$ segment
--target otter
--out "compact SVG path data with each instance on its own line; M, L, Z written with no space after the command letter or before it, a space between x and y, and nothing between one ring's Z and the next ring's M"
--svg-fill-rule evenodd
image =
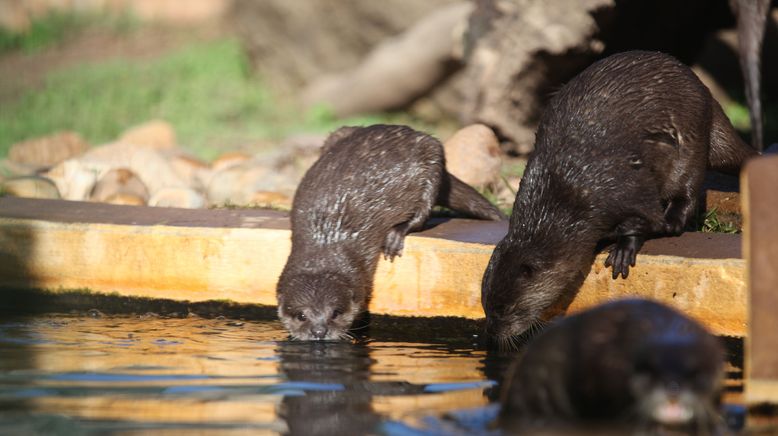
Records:
M500 342L523 333L539 323L544 312L574 295L587 275L600 248L606 243L615 241L604 265L612 267L612 278L629 276L629 267L635 265L636 255L647 238L680 234L695 212L706 168L736 174L744 161L758 153L739 138L720 106L693 72L673 57L657 52L631 51L613 55L594 63L561 88L551 100L539 123L534 153L529 158L509 223L508 233L495 247L482 280L482 303L486 316L487 337Z
M291 212L292 250L277 284L278 314L293 339L316 340L346 338L354 319L365 310L372 287L373 278L380 255L390 260L402 254L406 234L421 227L427 219L434 204L439 204L473 218L499 221L506 217L474 189L446 171L443 148L439 141L431 136L401 125L374 125L367 127L342 127L330 135L324 143L320 157L305 174L295 193Z
M649 434L658 427L690 431L696 434L710 434L723 423L717 410L723 378L724 353L722 344L701 325L677 311L657 302L641 299L625 299L604 304L561 319L534 338L506 374L499 421L506 427L542 428L570 426L579 429L592 426L608 429L629 428Z

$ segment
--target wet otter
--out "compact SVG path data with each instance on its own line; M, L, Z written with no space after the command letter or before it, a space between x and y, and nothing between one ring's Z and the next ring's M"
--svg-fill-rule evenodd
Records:
M644 431L656 426L690 430L700 434L709 434L720 420L716 408L723 372L723 348L719 341L696 322L662 304L648 300L628 299L605 304L562 319L539 335L532 341L506 375L500 420L507 427L526 427L572 426L580 429L588 425L610 428L625 426Z
M574 294L583 282L603 241L616 241L605 263L612 268L614 279L621 275L626 278L645 239L650 237L680 234L695 210L706 167L736 174L742 163L757 153L739 138L717 102L690 69L672 57L658 52L631 51L613 55L593 64L565 85L551 100L540 121L536 137L535 151L529 159L514 206L507 235L496 245L482 281L482 304L486 314L487 337L500 340L521 334L532 327L549 307Z
M291 217L292 235L292 249L277 286L278 312L280 318L294 339L337 339L345 336L355 317L366 308L379 255L391 259L402 254L405 234L421 227L428 217L434 204L440 204L469 216L481 219L500 220L505 216L476 191L445 170L443 149L439 140L405 126L375 125L367 128L345 127L336 131L326 140L320 157L308 171L298 187L293 202Z

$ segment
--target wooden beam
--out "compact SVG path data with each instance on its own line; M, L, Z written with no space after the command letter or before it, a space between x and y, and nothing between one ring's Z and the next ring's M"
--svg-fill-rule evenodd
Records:
M0 198L0 286L8 288L87 289L95 292L192 301L218 300L275 305L275 284L290 251L290 234L285 213L251 210L192 210L138 207L62 201ZM702 321L718 334L741 336L746 332L745 262L741 259L739 235L689 233L677 238L664 238L647 242L628 280L611 280L609 271L603 268L604 255L599 256L570 310L575 311L618 297L641 296L663 301ZM481 279L494 246L507 231L507 222L487 222L455 219L433 221L434 227L407 237L404 255L393 263L380 260L370 310L375 313L405 316L448 316L483 318L480 302Z
M746 400L751 403L768 402L778 404L778 191L778 155L751 160L747 165L742 175L742 183L744 202L744 251L748 264L749 314L750 327L746 345L745 367L746 379Z

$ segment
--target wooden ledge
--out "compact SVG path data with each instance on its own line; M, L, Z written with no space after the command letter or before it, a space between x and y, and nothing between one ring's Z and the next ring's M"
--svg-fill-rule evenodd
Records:
M190 210L140 207L64 201L0 198L0 286L5 288L86 289L102 293L193 301L222 300L275 306L275 285L290 250L290 235L286 213L255 210ZM650 297L674 306L707 324L716 334L743 336L746 331L745 263L740 252L741 240L739 235L689 233L677 238L664 238L647 242L628 280L611 280L610 271L603 268L604 255L600 255L570 309L579 310L609 299L628 296ZM405 316L454 316L481 319L480 282L493 248L507 230L507 222L498 223L456 219L432 221L433 227L407 237L404 255L393 263L380 261L370 310L375 313Z

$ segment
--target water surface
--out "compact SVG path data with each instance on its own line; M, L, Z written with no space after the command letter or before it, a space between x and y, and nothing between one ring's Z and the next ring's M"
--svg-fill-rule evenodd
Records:
M441 343L376 340L356 343L313 343L285 341L286 335L279 322L198 318L164 318L157 316L83 315L40 315L0 320L0 434L190 434L284 434L489 434L488 422L498 410L492 403L496 395L497 379L507 363L507 358L489 356L474 347Z

